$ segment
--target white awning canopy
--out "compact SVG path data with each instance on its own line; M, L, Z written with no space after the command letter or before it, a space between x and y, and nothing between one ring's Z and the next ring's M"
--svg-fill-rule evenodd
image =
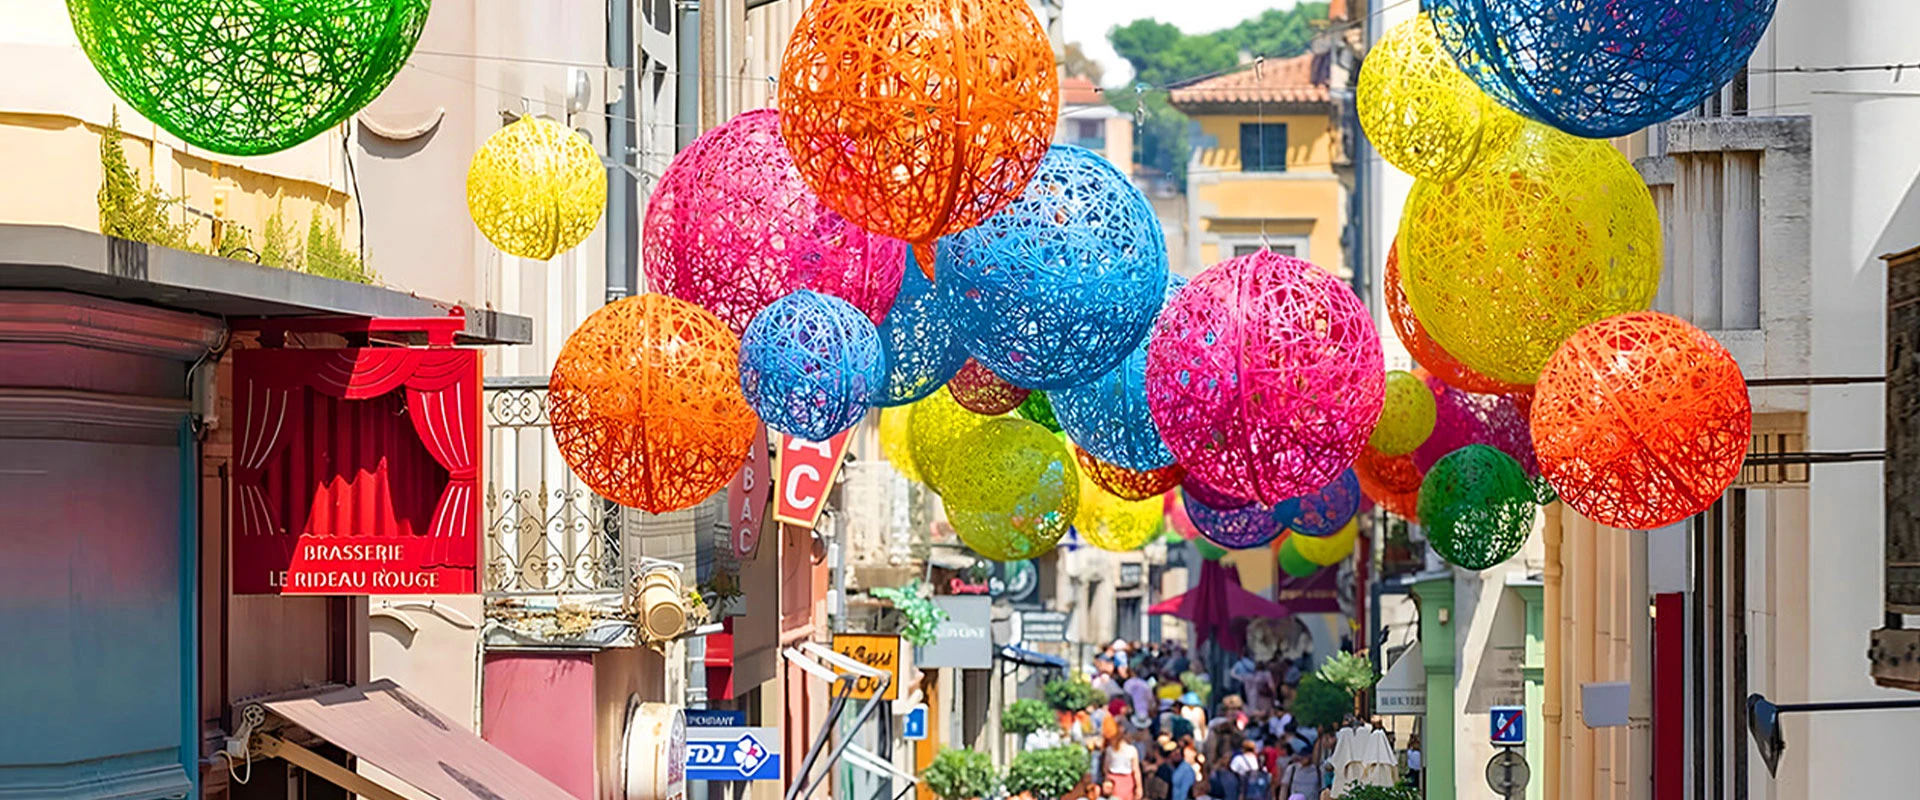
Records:
M1375 688L1375 706L1378 713L1385 715L1424 715L1426 711L1426 676L1420 643L1416 640L1394 661Z

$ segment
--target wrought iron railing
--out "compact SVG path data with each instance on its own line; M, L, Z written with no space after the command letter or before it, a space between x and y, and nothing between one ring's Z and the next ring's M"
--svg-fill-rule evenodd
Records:
M483 386L487 420L487 552L485 590L494 595L619 591L625 588L625 569L621 554L621 516L616 505L594 494L574 477L557 450L548 418L547 377L488 377Z

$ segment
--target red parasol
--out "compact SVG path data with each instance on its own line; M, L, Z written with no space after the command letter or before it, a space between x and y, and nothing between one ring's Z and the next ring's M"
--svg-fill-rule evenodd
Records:
M1191 622L1195 630L1195 646L1209 639L1217 640L1226 649L1236 652L1242 651L1241 637L1233 623L1239 620L1253 618L1279 618L1289 614L1287 607L1247 590L1241 585L1236 569L1215 561L1202 563L1198 585L1192 590L1149 607L1149 613L1172 615Z

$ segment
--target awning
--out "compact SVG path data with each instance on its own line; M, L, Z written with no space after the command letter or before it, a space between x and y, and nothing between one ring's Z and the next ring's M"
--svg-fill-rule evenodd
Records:
M575 800L569 793L464 728L442 716L388 679L366 685L336 690L317 695L261 703L269 711L440 800ZM273 733L259 735L263 753L287 759L351 791L362 793L368 779L321 758L322 765L306 763L317 756Z
M1375 706L1378 713L1392 715L1422 715L1426 713L1426 676L1420 643L1416 640L1394 661L1374 688Z
M1044 654L1011 645L1003 645L996 654L1000 659L1024 666L1060 669L1064 670L1068 668L1068 662L1062 658Z

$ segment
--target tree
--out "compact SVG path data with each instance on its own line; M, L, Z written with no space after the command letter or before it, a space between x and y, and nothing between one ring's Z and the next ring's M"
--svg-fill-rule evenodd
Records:
M1085 710L1104 701L1106 695L1086 681L1072 678L1064 678L1050 681L1043 686L1043 693L1047 702L1055 711L1076 712Z
M1015 756L1009 767L1005 788L1011 796L1030 791L1036 798L1057 799L1071 791L1087 776L1090 765L1087 749L1074 745L1066 745L1047 749L1024 751Z
M998 791L1001 781L989 754L982 751L949 748L942 750L920 775L929 790L942 800L974 800L992 795Z
M1302 680L1297 688L1290 710L1302 726L1325 730L1341 723L1352 710L1354 697L1345 688L1322 679L1316 675L1309 675Z
M1086 55L1081 42L1070 42L1063 47L1059 61L1059 65L1067 76L1081 77L1090 80L1097 86L1103 85L1104 69L1098 61Z
M1001 722L1003 732L1016 735L1024 736L1046 728L1058 726L1056 717L1046 704L1037 699L1027 698L1016 701L1003 712Z
M1357 693L1372 687L1379 677L1374 671L1369 660L1356 654L1344 651L1334 655L1321 665L1316 674L1321 679L1340 686L1352 693Z

